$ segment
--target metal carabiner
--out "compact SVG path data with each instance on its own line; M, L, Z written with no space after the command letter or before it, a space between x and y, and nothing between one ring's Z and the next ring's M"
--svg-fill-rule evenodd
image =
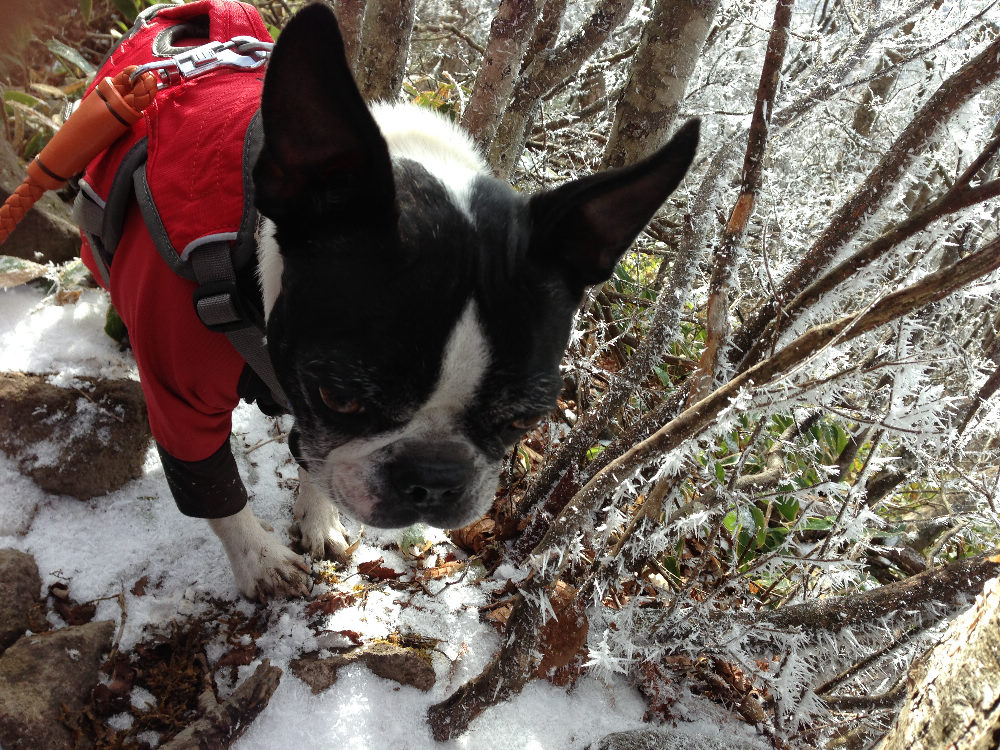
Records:
M187 79L195 77L220 67L232 67L245 70L257 69L265 64L274 45L248 36L237 36L227 42L213 41L187 50L163 61L155 61L138 67L131 75L131 80L148 71L155 73L159 79L158 88L164 88L178 82L178 78Z

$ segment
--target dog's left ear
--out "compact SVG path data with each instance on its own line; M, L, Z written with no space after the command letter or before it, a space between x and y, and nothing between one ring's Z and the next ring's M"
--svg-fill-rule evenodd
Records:
M532 221L531 254L557 264L572 283L583 287L609 279L618 261L667 198L680 183L692 162L699 140L700 120L694 119L687 122L666 145L647 158L631 166L609 170L575 180L532 197L529 203Z
M261 103L264 143L254 171L255 199L260 212L273 219L294 218L316 221L335 214L337 220L363 219L392 206L394 194L391 164L386 144L355 83L345 55L343 41L333 11L318 3L303 8L291 19L279 37L268 64Z

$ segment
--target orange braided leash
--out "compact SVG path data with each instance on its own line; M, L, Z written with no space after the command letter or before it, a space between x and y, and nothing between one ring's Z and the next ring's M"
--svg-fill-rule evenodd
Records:
M27 212L41 196L45 192L45 188L35 182L29 177L24 180L17 188L14 193L10 194L0 210L0 243L2 243L24 217Z
M129 66L113 78L105 77L65 122L41 152L28 166L28 176L0 208L0 245L4 242L16 226L45 191L59 188L70 178L84 169L89 162L113 143L140 118L142 110L152 102L157 92L157 82L155 74L149 70L132 81L130 77L136 66Z

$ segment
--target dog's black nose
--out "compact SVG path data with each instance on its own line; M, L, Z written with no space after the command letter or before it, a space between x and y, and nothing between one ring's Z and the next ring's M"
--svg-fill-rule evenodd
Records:
M465 452L460 450L458 456L446 445L428 445L412 448L394 459L387 469L390 481L401 500L419 511L429 511L460 500L474 477L475 470L471 461L460 454Z

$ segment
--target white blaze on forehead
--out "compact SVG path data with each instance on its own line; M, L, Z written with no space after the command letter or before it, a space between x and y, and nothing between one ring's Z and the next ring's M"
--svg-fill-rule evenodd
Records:
M477 307L474 301L470 300L452 331L444 349L440 374L433 393L414 418L413 422L419 422L422 415L442 412L450 416L460 413L468 407L480 386L490 361L489 347L479 319Z
M478 175L490 174L489 168L469 135L440 113L425 108L401 104L375 103L371 108L372 114L388 147L391 159L404 158L418 162L432 175L437 178L451 195L456 206L471 220L471 191Z

